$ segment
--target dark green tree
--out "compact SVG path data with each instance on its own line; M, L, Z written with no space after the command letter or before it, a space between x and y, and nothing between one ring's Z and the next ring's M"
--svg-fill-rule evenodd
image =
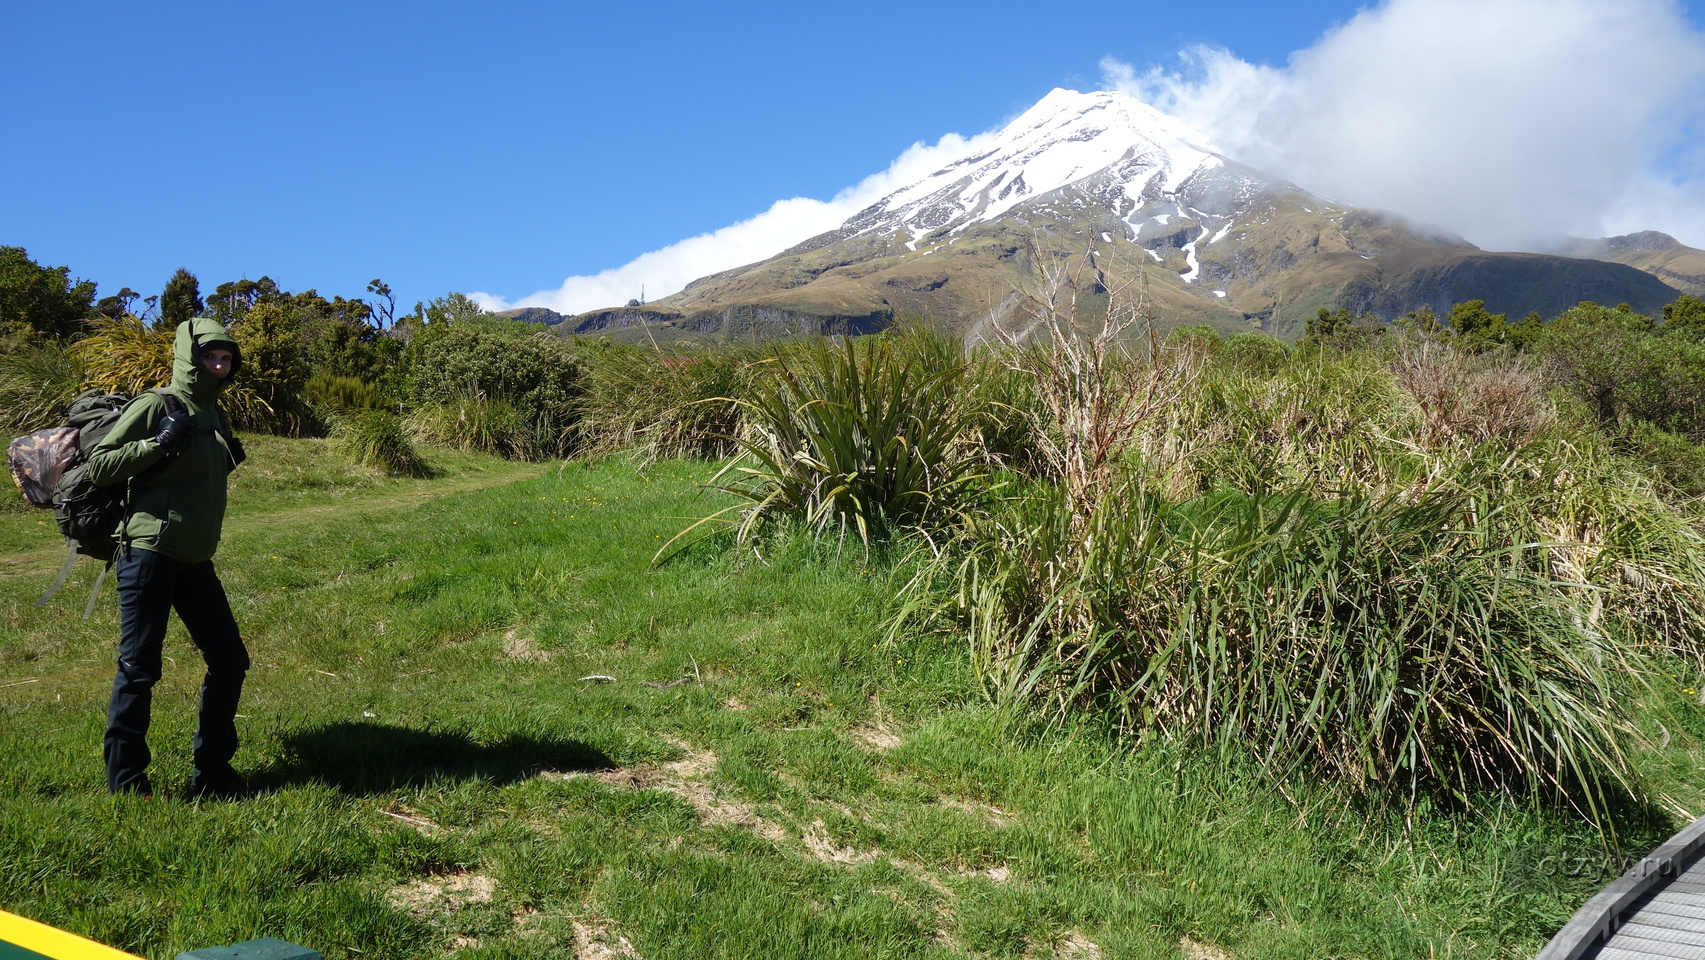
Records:
M159 323L169 329L174 329L183 321L198 315L204 311L204 304L199 291L198 279L185 268L180 267L171 277L166 284L159 301Z
M1705 342L1705 300L1684 294L1674 302L1662 308L1663 328L1666 335L1680 335Z
M1305 337L1312 339L1320 339L1331 338L1350 329L1354 321L1354 317L1347 309L1339 308L1335 313L1322 306L1318 311L1316 316L1308 320L1305 329Z
M394 325L396 301L392 290L382 279L374 278L367 286L366 290L377 298L374 305L374 310L378 319L378 325L381 330Z
M68 267L47 268L30 260L24 247L0 246L0 328L19 327L41 334L61 337L70 336L90 313L96 290L94 281L71 280Z
M1430 305L1423 304L1418 308L1406 314L1396 322L1399 326L1429 339L1437 339L1443 336L1444 330L1438 321Z
M1333 312L1323 307L1306 324L1303 344L1345 350L1356 350L1366 348L1385 332L1385 326L1377 316L1370 314L1354 315L1342 307Z
M421 310L427 323L455 323L477 319L485 315L484 309L476 302L464 294L457 292L452 292L443 297L435 299L422 308L417 305L417 310Z
M1485 301L1476 299L1454 305L1447 321L1452 332L1451 340L1454 345L1471 352L1480 352L1496 344L1504 342L1507 325L1507 314L1491 314L1486 308Z
M336 296L329 301L311 289L290 295L286 302L299 328L313 372L358 379L370 383L377 383L395 352L387 348L385 333L370 322L373 310L365 301Z
M1544 332L1544 323L1539 313L1535 310L1517 324L1508 325L1503 332L1504 341L1520 351L1530 352Z
M93 306L93 313L109 319L115 319L124 315L133 313L133 305L142 295L128 287L123 287L117 294L99 299Z
M289 296L269 277L263 276L258 280L243 279L219 284L212 295L207 300L206 308L209 315L228 325L240 319L254 306L263 302L272 302Z

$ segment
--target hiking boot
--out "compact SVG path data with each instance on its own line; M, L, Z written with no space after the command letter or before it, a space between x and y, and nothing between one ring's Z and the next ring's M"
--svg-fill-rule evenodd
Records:
M216 773L205 773L198 771L193 775L188 786L187 793L190 798L230 799L242 799L252 796L255 791L245 778L233 771L227 770Z
M116 788L109 788L109 793L114 794L136 795L143 799L153 799L153 789L149 780L145 775Z

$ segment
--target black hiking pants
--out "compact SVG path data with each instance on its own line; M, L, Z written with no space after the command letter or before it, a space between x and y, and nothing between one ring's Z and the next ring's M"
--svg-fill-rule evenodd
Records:
M123 548L115 564L121 619L119 655L111 697L103 751L110 791L152 792L146 773L151 756L146 740L151 714L152 687L161 679L163 648L169 614L174 608L206 662L206 671L200 693L199 725L193 744L196 783L222 785L237 778L229 763L238 746L234 720L243 683L250 661L225 593L211 561L188 565L150 550Z

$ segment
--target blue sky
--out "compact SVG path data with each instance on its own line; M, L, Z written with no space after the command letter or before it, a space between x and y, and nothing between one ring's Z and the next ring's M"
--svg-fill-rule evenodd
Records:
M1124 4L1119 13L1002 2L914 2L845 7L789 3L704 4L10 3L0 7L0 83L8 93L0 104L0 240L101 284L156 292L173 269L186 265L209 287L222 280L269 274L290 288L358 296L369 278L386 278L405 304L453 290L484 291L510 302L754 216L788 197L828 198L891 165L910 145L996 128L1058 85L1088 90L1118 82L1112 61L1141 79L1154 64L1183 73L1149 82L1181 111L1209 116L1223 68L1201 60L1181 69L1181 50L1216 49L1232 63L1297 79L1299 97L1314 96L1292 59L1354 19L1364 6L1345 2ZM1699 9L1662 0L1619 0L1684 19L1697 30ZM1674 138L1651 149L1684 166L1697 157L1696 142ZM1530 0L1486 0L1478 6L1536 9Z

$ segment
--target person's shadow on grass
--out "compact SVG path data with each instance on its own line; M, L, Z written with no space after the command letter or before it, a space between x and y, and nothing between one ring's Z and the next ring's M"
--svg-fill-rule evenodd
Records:
M257 771L256 779L263 788L277 789L300 783L327 783L347 795L373 794L445 779L477 779L499 784L515 782L545 772L570 772L614 769L617 765L600 750L575 740L512 735L491 743L479 743L454 731L416 729L386 724L342 721L293 733L283 739L289 759L269 770Z

